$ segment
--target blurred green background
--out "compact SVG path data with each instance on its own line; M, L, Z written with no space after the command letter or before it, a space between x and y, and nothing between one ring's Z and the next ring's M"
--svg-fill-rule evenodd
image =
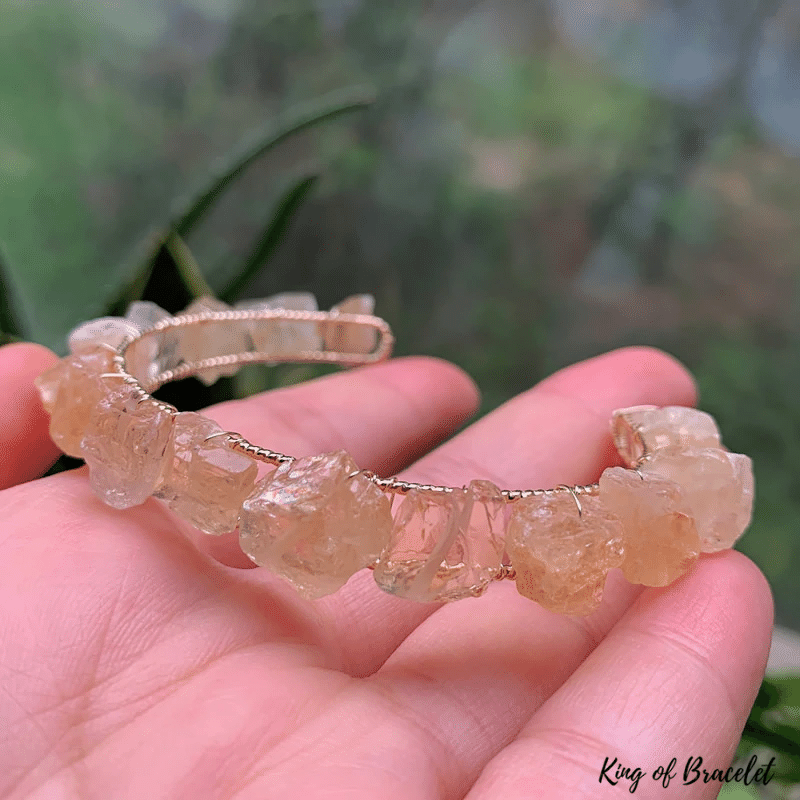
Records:
M398 335L398 352L440 354L469 370L484 391L483 413L564 364L622 345L647 342L683 358L699 379L702 407L717 417L729 448L754 457L757 482L756 518L738 546L759 564L774 587L779 622L800 631L800 293L800 6L792 2L731 3L726 0L490 0L117 0L0 0L0 249L6 298L0 317L19 334L65 352L65 336L74 325L141 295L181 309L192 292L174 283L195 269L218 295L229 289L246 265L254 277L237 287L256 297L284 290L311 290L324 309L351 293L370 291ZM346 107L351 109L285 138L249 166L180 242L183 261L163 242L191 198L240 154L305 117ZM218 393L243 391L247 382L222 382Z

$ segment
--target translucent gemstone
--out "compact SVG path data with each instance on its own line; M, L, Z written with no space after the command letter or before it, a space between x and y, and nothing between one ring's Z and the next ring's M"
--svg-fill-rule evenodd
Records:
M405 496L396 512L390 542L373 571L379 588L393 594L420 602L451 601L483 593L500 567L504 550L505 504L499 489L489 481L473 480L467 488L447 493L439 493L410 490Z
M600 499L609 511L618 517L623 526L624 546L624 559L620 567L629 582L653 586L666 586L682 575L698 557L700 548L699 536L687 502L678 484L653 474L640 475L636 472L618 467L605 469L600 478Z
M613 411L612 430L616 447L627 466L634 466L646 451L651 452L664 448L720 448L720 434L714 419L709 414L695 409L677 406L660 408L653 406L639 406Z
M331 351L342 353L360 353L364 354L372 352L376 347L378 331L374 328L352 323L342 323L326 322L321 325L325 349ZM367 293L349 297L330 309L331 313L339 313L373 315L375 306L375 298Z
M585 615L596 609L600 604L608 571L622 564L624 556L623 530L620 520L608 511L595 495L579 495L580 513L574 498L568 493L521 499L513 505L507 538L507 549L516 573L516 583L519 593L558 613Z
M718 449L693 449L685 450L665 449L658 451L641 465L641 472L659 475L678 484L682 490L695 521L701 541L701 552L714 552L731 547L749 525L752 513L754 486L751 460L747 456Z
M39 394L43 407L48 414L52 414L56 405L59 389L67 376L69 371L67 363L67 359L61 359L48 369L36 377L34 381L35 386Z
M121 383L120 378L101 379L100 374L111 371L113 353L104 347L63 358L52 367L36 378L35 382L45 408L51 416L49 429L51 437L63 452L73 457L82 458L80 443L89 420L101 398L105 396L109 388Z
M248 352L252 346L247 324L240 321L212 322L185 328L182 332L181 347L184 361L190 362L213 357L230 355ZM194 300L181 314L194 314L208 312L231 311L232 307L215 297L205 296ZM213 367L197 374L197 378L206 385L211 385L221 377L236 374L240 365Z
M258 482L253 492L243 503L239 524L241 547L251 560L285 577L307 598L318 598L337 591L356 572L374 563L388 541L392 522L389 498L363 474L351 475L359 469L345 451L339 451L300 459L282 465L270 475Z
M164 457L172 428L172 416L151 399L137 403L138 396L131 386L121 383L99 401L88 423L80 445L82 454L90 468L90 484L97 495L106 503L116 508L122 509L141 504L153 493L164 465Z
M163 499L170 508L199 529L211 534L224 534L236 528L241 505L254 488L258 467L253 459L226 446L224 437L218 436L207 441L207 437L223 432L221 428L208 418L192 412L183 412L176 415L166 454L165 466L155 496Z
M141 330L149 329L159 322L166 319L170 318L171 314L156 304L150 301L137 301L130 304L127 310L125 318Z
M296 321L276 319L270 320L253 321L249 323L250 334L256 349L262 353L284 357L296 355L304 351L319 351L322 346L317 323L312 321ZM235 304L235 308L245 310L260 310L283 309L301 311L317 311L318 307L316 299L313 294L302 292L296 293L282 293L266 298L241 301Z
M146 385L153 381L161 372L174 369L182 363L181 344L183 330L176 329L156 332L134 342L126 351L126 368L133 376ZM130 305L126 314L126 319L138 327L142 331L147 330L159 322L171 318L172 315L151 301L137 301Z
M92 350L103 344L116 348L127 338L138 336L139 328L128 320L120 317L104 317L86 322L77 327L70 333L68 341L71 353L76 354Z
M744 454L728 453L734 467L734 483L739 487L740 493L737 497L734 510L734 520L731 526L731 534L738 530L744 532L750 524L752 517L755 490L754 485L754 477L752 460ZM708 547L714 543L706 542L704 546ZM719 544L729 540L721 539ZM731 544L726 546L732 546L733 540Z

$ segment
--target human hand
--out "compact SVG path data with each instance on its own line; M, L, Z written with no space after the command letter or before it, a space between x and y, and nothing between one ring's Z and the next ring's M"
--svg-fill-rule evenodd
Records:
M614 569L600 610L584 618L557 615L520 596L510 581L494 584L485 596L441 606L417 604L384 594L365 569L334 595L312 603L240 554L234 537L203 537L154 500L121 513L103 504L89 489L86 468L33 481L57 456L32 381L55 357L35 344L0 347L0 488L0 601L0 797L5 799L320 798L516 800L623 796L633 783L599 781L605 758L647 774L676 757L678 775L667 788L646 774L635 787L638 797L716 798L720 782L683 786L680 773L688 757L701 756L707 769L728 767L763 674L770 642L773 603L764 576L748 559L733 550L703 557L687 575L663 590L631 586ZM607 427L612 409L643 403L692 405L693 382L679 365L657 350L620 350L565 369L433 449L476 409L476 390L454 366L428 358L399 359L207 409L208 417L256 442L299 456L345 448L363 469L456 486L482 476L508 488L590 482L616 460Z

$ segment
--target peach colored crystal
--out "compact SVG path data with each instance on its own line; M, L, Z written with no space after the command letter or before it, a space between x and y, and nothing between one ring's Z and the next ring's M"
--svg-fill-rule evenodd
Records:
M731 547L750 523L752 512L754 485L751 460L745 455L730 453L720 449L692 449L687 450L665 449L656 452L642 464L641 471L662 476L680 486L693 516L701 542L701 552L714 552Z
M65 357L34 380L45 408L50 414L50 435L54 442L68 455L79 458L83 457L80 445L87 424L101 398L105 396L109 388L120 383L119 379L101 379L100 375L111 370L113 354L109 349L100 348Z
M624 530L624 559L620 567L630 582L653 586L666 586L683 574L699 555L700 544L698 534L688 505L678 485L653 474L646 474L642 477L636 472L613 466L603 471L599 483L599 497L610 512L619 518Z
M184 361L194 362L202 359L244 353L252 349L252 342L246 323L241 321L215 321L185 328L181 332L180 350ZM213 297L204 296L195 300L182 314L197 314L211 312L230 311L233 307ZM211 385L223 376L231 376L239 370L240 365L230 365L211 368L196 374L197 378L206 385Z
M122 509L141 504L153 493L164 465L164 457L171 431L172 417L152 400L139 401L140 397L132 387L118 381L118 385L99 401L87 424L81 444L81 452L90 468L90 482L93 489L103 501L115 508Z
M159 485L154 494L161 499L180 516L204 532L212 534L224 534L236 528L240 509L244 500L253 490L257 474L257 465L253 459L226 446L224 437L219 436L206 440L210 436L221 433L222 429L211 420L194 412L182 412L175 416L172 434L167 448L165 465Z
M125 318L141 330L145 330L151 327L157 323L169 318L171 315L167 311L151 301L135 301L129 305Z
M342 353L369 353L374 350L377 342L377 329L353 323L344 323L326 322L321 325L326 350ZM371 315L374 311L375 303L374 296L367 294L350 296L329 310L333 313L339 313Z
M585 615L597 608L600 603L608 571L622 563L624 555L622 523L605 508L596 496L580 495L580 514L574 498L567 492L541 497L532 497L520 500L514 504L507 537L507 549L516 573L516 583L519 593L558 613Z
M181 343L184 329L166 329L161 331L147 334L132 343L125 352L127 371L141 382L148 384L164 371L175 369L182 361ZM131 304L126 315L126 319L137 326L142 332L160 322L169 319L171 315L156 304L149 301L139 301Z
M645 450L652 452L666 447L681 448L720 448L719 432L713 417L696 409L677 406L660 408L652 406L638 406L614 411L612 421L612 431L617 449L627 466L633 466L642 456Z
M318 323L311 321L298 321L283 319L257 320L247 323L256 350L262 353L285 357L299 354L305 351L317 351L321 349L321 340L318 330ZM301 311L318 311L317 299L312 294L304 292L291 293L287 292L262 299L236 302L235 308L245 310L266 310L281 309Z
M449 601L482 594L500 568L504 548L505 506L500 490L487 480L473 480L467 488L447 493L424 492L412 489L404 497L395 515L390 544L381 556L374 570L374 577L380 588L393 594L420 602Z
M100 345L104 344L117 349L126 338L131 338L137 336L139 332L139 328L128 320L118 317L104 317L83 323L71 332L68 339L70 351L75 354L95 349Z
M257 483L254 491L243 503L239 524L241 548L256 564L266 566L287 579L307 598L318 598L336 591L356 572L372 564L388 542L392 522L389 499L363 474L352 475L359 469L346 452L339 451L300 459L282 465L273 473Z

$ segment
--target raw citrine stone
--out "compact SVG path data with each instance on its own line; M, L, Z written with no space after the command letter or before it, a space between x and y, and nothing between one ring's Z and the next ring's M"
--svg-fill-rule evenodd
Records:
M126 371L135 378L146 385L157 375L156 360L157 344L151 336L144 339L138 339L126 348L124 354Z
M621 521L624 533L624 559L620 567L629 582L651 586L666 586L685 573L699 555L700 541L690 509L679 485L654 474L642 474L618 467L605 469L599 480L600 499L607 509Z
M182 362L181 345L183 329L168 329L163 331L148 334L132 343L126 350L126 368L133 376L146 385L153 381L162 372L176 368ZM159 322L172 318L170 314L152 301L137 301L130 305L125 318L143 332Z
M141 330L145 330L166 319L171 316L168 312L156 304L150 301L135 301L128 306L125 318Z
M622 564L624 556L624 533L620 520L608 511L596 495L579 495L580 510L569 492L527 498L516 501L512 511L507 538L507 549L515 572L518 592L548 609L563 614L585 615L596 609L600 604L608 571Z
M251 560L286 578L307 598L317 598L336 592L356 572L374 563L387 543L392 523L389 499L374 483L361 473L350 456L343 451L297 459L286 463L257 483L254 491L243 503L239 524L241 548Z
M104 379L99 376L112 370L113 353L104 347L63 358L34 380L45 408L50 414L50 436L62 451L73 457L83 458L80 443L87 425L98 403L106 394L111 387L121 384L121 379Z
M160 482L154 494L165 502L172 510L198 528L209 534L224 534L236 528L240 509L244 500L253 490L257 474L257 465L253 459L226 446L224 436L207 437L224 432L211 420L194 412L183 412L176 415L165 458L165 465Z
M374 577L379 587L385 591L417 602L450 601L482 594L500 568L504 550L505 504L499 489L489 481L475 479L464 489L457 489L450 493L412 490L406 494L396 512L390 542L374 569Z
M46 412L52 415L56 405L59 390L69 373L69 368L65 357L54 364L54 365L36 377L34 381L35 386L39 394L42 404Z
M378 330L374 328L353 323L337 323L332 321L321 324L325 349L332 352L366 354L372 352L376 347ZM375 298L367 293L349 297L330 309L331 313L372 315L375 307Z
M713 448L683 450L665 449L656 452L641 465L641 472L655 474L672 481L680 486L693 516L701 542L701 552L714 552L731 547L749 525L752 514L754 483L751 460L747 456Z
M98 319L88 321L78 326L69 334L68 341L71 353L77 354L95 349L99 346L106 345L117 349L125 339L137 336L139 332L139 328L128 320L120 317L103 317Z
M736 501L734 511L734 517L731 527L731 534L737 536L736 531L744 532L748 527L752 519L754 498L755 493L753 465L752 460L744 454L728 453L734 468L734 485L739 487L740 494L736 494ZM705 547L709 547L709 551L714 551L727 540L731 542L726 547L732 546L735 541L725 536L716 543L709 541L705 542Z
M635 465L645 452L652 452L665 448L720 448L720 434L714 419L707 413L691 408L677 406L660 408L653 406L639 406L613 411L612 431L616 447L627 466Z
M172 416L151 399L139 402L140 397L132 386L120 383L98 402L86 428L81 444L81 452L90 468L90 484L97 495L105 502L115 508L122 509L141 504L153 493L164 465L164 458L172 427Z
M253 348L246 321L214 321L188 327L181 331L182 335L181 347L183 359L188 362L194 362L206 358L233 355L246 352ZM197 314L205 312L231 311L232 307L216 298L209 296L203 296L192 302L181 314ZM223 376L231 376L239 370L239 365L233 365L216 367L197 373L196 377L206 385L211 385Z
M321 349L322 344L318 329L318 323L313 321L296 321L284 319L256 320L248 323L250 333L256 350L263 353L280 357L289 357L305 351L317 351ZM267 298L241 301L236 303L235 308L243 310L265 310L282 309L300 311L318 311L318 304L314 295L305 292L282 293Z

